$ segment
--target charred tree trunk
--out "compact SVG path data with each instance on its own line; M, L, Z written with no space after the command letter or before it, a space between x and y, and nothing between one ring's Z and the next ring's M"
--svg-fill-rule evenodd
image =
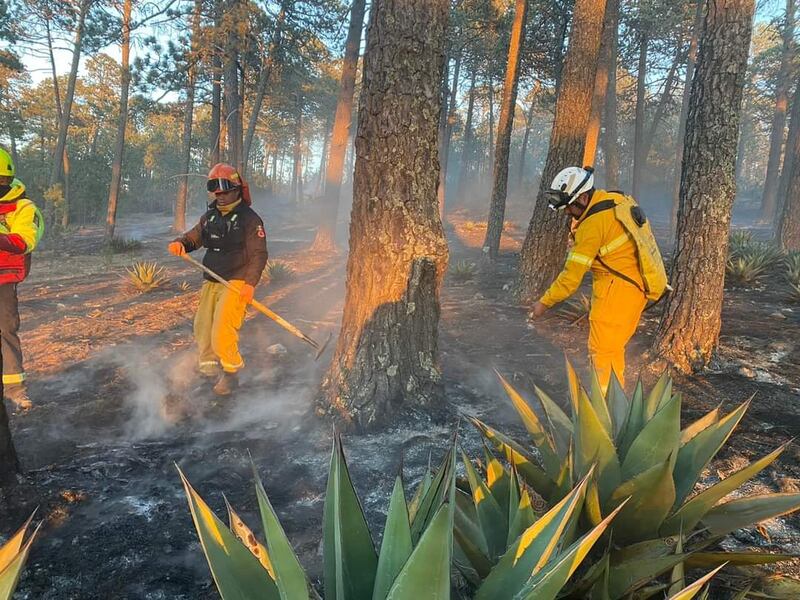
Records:
M129 90L131 77L130 70L130 44L132 0L125 0L123 7L121 50L121 77L120 110L117 127L115 148L108 202L105 232L105 241L110 242L114 236L117 209L120 193L125 142L125 135L127 123Z
M267 52L266 60L263 62L252 107L244 140L243 151L243 160L246 177L248 162L259 114L265 97L268 84L270 80L278 49L280 45L283 25L286 17L287 10L286 6L287 0L283 0L280 10L275 23L275 27Z
M495 261L498 255L503 228L507 191L510 145L517 94L520 62L527 14L527 0L515 0L515 15L512 28L509 46L499 125L493 170L493 184L486 236L483 245L483 252L487 254L489 259Z
M563 212L552 211L544 194L555 175L566 166L579 164L583 156L598 58L605 8L605 0L577 0L573 20L572 34L564 63L564 71L556 102L555 114L547 157L541 178L538 196L521 253L519 290L523 302L536 299L557 274L563 265L568 232L568 218Z
M794 34L795 4L797 0L787 0L785 22L783 30L783 46L779 71L777 77L775 103L773 113L768 164L761 204L761 219L763 223L773 224L775 219L778 193L781 152L784 140L785 128L788 105L790 74L794 57Z
M224 73L224 87L225 125L227 129L227 162L236 167L239 172L243 172L242 105L242 100L239 88L239 43L238 22L242 15L242 6L239 0L229 0L223 23L225 32Z
M619 189L619 174L620 168L618 142L617 91L618 36L619 16L619 0L608 0L607 21L611 34L611 42L609 46L608 67L608 73L605 110L605 130L603 138L603 150L606 185L608 189Z
M643 172L646 162L646 156L644 156L644 132L645 118L647 57L649 42L649 33L643 24L639 33L639 54L637 80L637 96L635 113L632 182L631 193L636 198L640 196Z
M93 0L81 0L79 7L78 19L75 30L75 35L73 43L73 55L64 103L58 131L55 150L53 156L53 166L50 174L49 185L54 186L62 181L64 163L63 159L66 149L66 142L71 115L71 111L73 102L82 47L86 16ZM52 224L55 214L55 207L48 201L45 212L45 220Z
M534 87L530 95L531 101L526 118L526 124L522 142L519 163L517 181L517 189L521 189L523 184L525 164L530 133L532 126L536 102L536 97L541 87L541 82L537 80L534 84Z
M322 216L312 248L317 251L333 251L336 247L335 239L336 223L344 171L344 167L350 135L356 74L365 10L366 0L354 0L351 10L350 23L347 36L340 85L327 165L325 172L325 190L322 202Z
M616 42L617 30L616 24L617 18L617 8L613 5L619 0L607 0L603 24L603 30L595 79L590 118L584 150L582 165L594 165L595 161L601 125L601 116L606 106L606 96L609 86L609 80L612 75L611 68L613 47ZM613 76L616 77L615 66Z
M686 122L688 114L691 86L694 73L698 45L698 41L703 23L705 0L697 0L694 21L687 56L687 61L681 109L679 120L679 127L676 139L676 151L675 174L673 186L673 197L670 228L670 236L674 237L677 225L677 218L680 194L681 167L683 154L686 128ZM741 156L737 150L737 162Z
M462 58L460 50L455 58L454 73L451 88L448 93L449 101L447 105L444 122L441 124L442 136L440 147L440 161L439 184L437 192L440 217L444 218L445 210L447 171L449 159L449 151L452 134L452 128L456 118L457 113L456 108L456 98Z
M790 125L781 179L781 194L779 198L782 204L781 217L777 229L777 241L785 251L800 251L800 79L794 93Z
M198 42L200 34L200 22L203 0L195 0L192 22L192 35L189 61L182 139L181 169L178 182L178 189L175 204L172 228L174 232L182 232L186 230L186 212L188 200L189 172L191 161L191 146L196 78L198 55Z
M373 0L364 63L363 87L359 111L347 285L342 327L332 364L323 383L325 398L318 407L345 424L359 428L370 428L389 421L394 414L409 410L441 411L442 386L438 358L439 291L449 255L437 209L438 161L438 124L448 0L430 0L412 3L401 0Z
M463 201L467 187L471 178L471 173L474 163L474 153L475 139L473 123L475 96L475 88L477 69L474 68L472 72L470 86L468 94L468 104L462 148L461 165L458 182L457 193L457 197Z
M681 371L687 372L707 364L717 344L720 325L731 210L736 191L735 166L740 114L755 0L721 0L709 3L692 87L686 133L681 185L681 196L671 281L674 291L666 298L664 312L653 346L654 353L664 358Z

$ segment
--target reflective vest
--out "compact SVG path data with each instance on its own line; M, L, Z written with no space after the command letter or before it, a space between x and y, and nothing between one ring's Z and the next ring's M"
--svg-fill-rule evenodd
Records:
M0 199L0 284L21 282L26 278L30 269L31 254L41 239L44 229L44 223L43 218L39 210L31 200L25 197L25 186L18 180L14 180L11 190Z

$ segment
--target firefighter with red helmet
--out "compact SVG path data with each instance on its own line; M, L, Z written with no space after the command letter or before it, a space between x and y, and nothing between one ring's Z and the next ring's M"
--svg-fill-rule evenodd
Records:
M238 347L239 330L243 322L247 305L253 298L255 288L267 263L266 236L262 220L252 208L248 186L234 167L220 162L208 173L207 190L213 197L213 201L196 226L169 244L168 251L177 256L203 247L207 249L202 263L211 270L230 282L237 291L232 291L206 274L194 323L194 334L198 347L198 367L201 374L207 377L215 377L222 371L213 389L216 394L224 396L233 392L238 385L238 372L245 364Z
M0 334L2 338L2 368L3 396L14 404L19 412L31 407L25 384L26 375L24 370L22 349L18 333L20 322L18 307L17 287L28 275L31 263L31 254L42 237L44 226L41 212L27 196L24 184L15 177L15 166L8 152L0 147Z

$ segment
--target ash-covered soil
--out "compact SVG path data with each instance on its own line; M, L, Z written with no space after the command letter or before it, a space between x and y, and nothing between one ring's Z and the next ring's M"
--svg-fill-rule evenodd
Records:
M342 307L345 253L322 257L307 250L314 231L298 217L279 218L278 206L265 208L271 258L292 266L296 276L283 284L261 284L256 296L319 341L335 332L329 349L317 363L311 350L260 315L250 314L241 336L247 366L242 388L235 397L218 401L195 373L190 327L202 275L165 252L169 222L166 218L122 220L120 234L141 238L144 247L132 254L102 255L99 228L79 232L35 256L33 277L20 288L25 351L35 409L12 418L13 433L25 472L16 488L5 492L0 505L0 535L9 535L36 507L44 523L18 590L19 599L197 599L218 598L196 536L175 465L179 465L219 516L224 516L223 493L257 531L258 521L251 471L251 457L304 565L318 582L321 575L321 516L332 434L332 425L313 416L312 401L333 349ZM491 269L481 263L482 215L456 210L447 226L452 262L471 261L478 267L473 279L459 282L448 276L443 290L440 347L448 401L456 414L475 415L524 439L524 430L496 382L492 367L512 377L524 391L532 379L561 402L565 400L564 353L585 370L586 321L564 311L532 326L512 294L518 251L527 223L508 221L501 262ZM687 422L720 404L728 409L756 393L751 410L704 478L705 485L800 433L800 306L791 302L777 277L761 290L730 290L726 297L721 349L713 368L695 377L677 377ZM416 485L429 461L438 462L457 423L435 424L416 416L382 433L345 437L345 449L354 481L374 531L381 530L394 477L402 461L409 489ZM738 533L730 544L773 551L800 552L800 518L794 516L766 523L763 529ZM748 486L748 491L797 491L800 474L797 446L790 447L776 464ZM135 295L123 284L124 268L139 259L159 260L171 281L155 292ZM648 370L644 355L658 316L648 313L629 352L630 375L640 369L649 383L658 375ZM478 436L462 420L459 441L473 457L481 452ZM796 573L797 564L782 565L782 572Z

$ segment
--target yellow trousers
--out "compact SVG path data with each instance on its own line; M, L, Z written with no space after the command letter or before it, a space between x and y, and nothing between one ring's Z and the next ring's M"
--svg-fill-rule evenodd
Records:
M238 291L234 292L217 282L205 281L201 291L199 304L194 321L194 334L199 353L199 366L202 372L221 364L223 370L230 373L235 373L245 365L238 348L239 330L242 326L246 310L246 304L241 300ZM243 284L243 280L230 280L237 291Z
M647 301L643 292L630 283L610 274L594 272L593 277L592 300L589 318L590 327L588 343L589 355L603 391L607 391L612 371L624 387L625 353L625 346L636 331L641 315Z

